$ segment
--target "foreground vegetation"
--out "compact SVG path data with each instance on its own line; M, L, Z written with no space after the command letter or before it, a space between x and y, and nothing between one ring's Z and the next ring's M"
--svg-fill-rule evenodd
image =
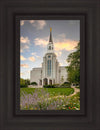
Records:
M20 96L24 95L23 94L24 91L24 94L32 94L36 91L41 92L44 90L46 92L50 94L50 96L64 95L67 96L73 93L74 91L74 89L72 88L21 88L20 91ZM42 97L42 92L41 95Z
M23 110L79 110L80 108L80 93L77 93L77 94L70 97L71 94L74 93L74 89L72 88L38 88L40 89L34 88L21 88L20 91L20 108Z

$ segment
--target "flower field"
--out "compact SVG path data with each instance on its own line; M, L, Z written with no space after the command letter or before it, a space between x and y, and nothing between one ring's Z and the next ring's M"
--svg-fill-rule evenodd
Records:
M74 89L72 88L20 88L20 109L23 110L80 110L80 94L79 92L72 96L70 95L74 93Z

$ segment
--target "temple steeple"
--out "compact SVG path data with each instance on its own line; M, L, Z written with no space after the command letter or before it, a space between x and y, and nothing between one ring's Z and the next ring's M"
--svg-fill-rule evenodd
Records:
M47 46L47 52L49 53L53 53L54 50L52 37L52 28L50 26L50 33L49 42Z

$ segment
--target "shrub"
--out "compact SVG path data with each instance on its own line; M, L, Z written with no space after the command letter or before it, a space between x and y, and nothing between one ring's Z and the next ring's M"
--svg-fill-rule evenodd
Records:
M45 88L70 88L70 84L68 82L67 84L65 83L61 84L62 85L59 84L47 85L42 86Z
M20 87L23 88L27 87L29 85L25 84L20 84Z
M47 88L55 88L55 85L45 85L42 87Z
M31 85L39 85L35 82L31 82Z
M67 82L62 83L65 84L69 85L71 83Z
M70 88L71 86L69 82L65 82L59 86L62 88Z
M60 84L54 84L55 88L59 88L60 86Z

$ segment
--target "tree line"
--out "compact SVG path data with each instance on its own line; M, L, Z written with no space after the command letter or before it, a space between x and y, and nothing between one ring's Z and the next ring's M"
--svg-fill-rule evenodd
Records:
M80 42L79 42L75 49L76 49L76 51L69 54L67 60L67 61L69 64L70 65L66 67L67 69L67 73L68 75L67 80L71 83L69 84L74 84L72 83L76 84L80 84Z

